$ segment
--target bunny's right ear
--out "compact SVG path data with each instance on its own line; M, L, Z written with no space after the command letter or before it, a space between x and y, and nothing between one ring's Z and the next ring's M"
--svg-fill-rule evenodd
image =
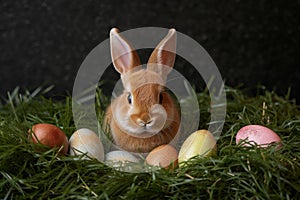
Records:
M120 36L118 28L112 28L110 32L110 44L112 61L115 68L120 74L123 74L129 71L135 67L140 65L140 61L138 56L136 52L131 46L125 39Z
M148 61L147 68L148 69L152 71L156 72L161 75L164 80L166 80L168 74L172 69L174 65L176 54L176 49L177 37L176 30L174 29L170 29L168 33L165 37L157 46L152 53Z

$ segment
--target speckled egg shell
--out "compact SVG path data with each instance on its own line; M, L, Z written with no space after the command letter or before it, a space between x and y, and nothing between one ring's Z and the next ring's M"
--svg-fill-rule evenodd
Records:
M106 154L105 159L106 162L131 162L135 163L139 162L139 159L137 158L133 155L128 152L120 150L114 150L116 151L112 151Z
M241 140L245 140L251 143L259 145L259 147L266 147L270 144L272 143L276 143L281 141L280 137L272 130L266 127L259 125L247 125L239 130L236 136L236 143L238 144ZM245 143L242 145L249 146L249 144Z

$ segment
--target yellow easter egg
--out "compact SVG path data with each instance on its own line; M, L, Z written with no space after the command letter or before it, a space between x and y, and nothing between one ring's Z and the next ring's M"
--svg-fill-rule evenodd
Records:
M198 155L203 156L208 156L213 154L216 153L217 148L216 145L216 141L213 135L207 130L198 130L190 135L184 142L181 147L179 152L178 159L179 164L189 159Z

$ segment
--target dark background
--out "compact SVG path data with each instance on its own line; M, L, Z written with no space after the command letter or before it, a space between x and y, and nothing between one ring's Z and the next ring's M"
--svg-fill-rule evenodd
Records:
M266 0L233 1L201 0L180 1L176 0L154 0L148 1L144 0L116 1L106 0L96 1L86 0L82 1L76 0L46 0L42 1L32 0L20 0L16 1L2 0L0 4L0 51L0 96L5 97L7 92L18 86L31 90L41 85L56 85L50 95L60 96L72 91L73 82L78 69L85 58L92 49L108 37L109 30L113 27L117 27L121 30L150 26L169 28L173 27L196 40L207 50L217 65L227 85L235 87L241 85L245 88L255 89L259 83L270 89L275 89L281 95L285 95L290 86L292 90L292 97L300 101L299 43L300 35L300 1Z

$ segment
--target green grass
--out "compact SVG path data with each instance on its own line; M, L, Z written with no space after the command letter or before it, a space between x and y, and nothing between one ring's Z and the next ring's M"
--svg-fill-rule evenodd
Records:
M279 97L276 93L260 89L256 97L250 97L237 89L227 88L227 115L223 131L218 142L218 155L208 158L196 157L188 161L185 166L171 170L161 170L145 173L129 173L117 171L95 160L77 160L69 156L62 156L57 154L55 149L46 149L42 152L36 150L38 144L31 144L27 138L27 130L34 124L44 122L60 126L69 138L76 128L75 128L72 118L71 98L66 96L65 100L56 101L42 96L46 91L38 90L21 94L17 89L9 95L5 103L0 106L0 199L7 199L275 199L300 199L300 109L289 97ZM269 127L279 134L283 142L283 147L276 151L274 145L264 149L255 147L243 147L235 144L235 135L240 128L249 124L259 124ZM209 95L205 92L197 95L201 109L200 128L206 128L209 121ZM103 101L95 101L99 104ZM98 107L103 108L103 104Z

